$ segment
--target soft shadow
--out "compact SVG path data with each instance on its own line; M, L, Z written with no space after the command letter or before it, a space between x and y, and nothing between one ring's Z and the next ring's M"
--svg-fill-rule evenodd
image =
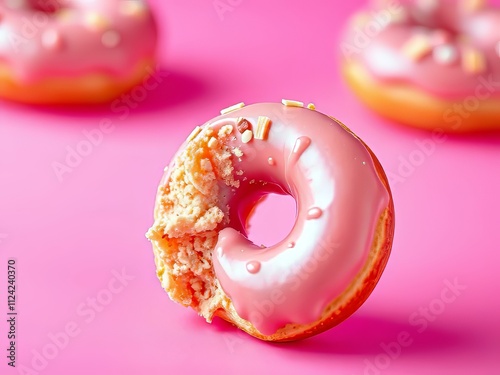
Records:
M208 84L201 77L197 77L193 73L162 68L159 72L155 73L158 84L155 88L147 90L142 84L109 103L85 105L33 105L11 102L5 102L4 106L18 111L43 113L56 116L86 118L99 118L108 117L123 120L130 116L147 113L167 111L171 108L187 103L205 95L208 89ZM153 77L151 84L155 82ZM134 90L137 91L134 98Z
M407 320L396 321L374 316L364 316L356 314L338 326L318 335L302 341L286 343L280 346L284 349L327 354L376 355L384 352L383 346L397 343L401 335L405 338L400 345L405 354L413 354L427 352L442 351L466 344L470 341L462 333L450 331L429 323L425 330L417 331L422 326L412 326Z
M377 355L384 352L384 346L399 345L405 354L431 353L437 351L449 350L469 344L472 339L459 332L455 332L434 326L432 322L421 333L417 330L421 326L412 326L409 322L389 320L381 317L369 316L363 316L356 314L336 327L325 332L307 339L292 342L278 343L260 342L264 345L268 345L277 350L297 351L303 353L309 353L329 355L352 355L356 356ZM236 340L247 339L251 341L259 341L243 333L232 325L220 319L215 319L210 328L214 328L221 333L228 335ZM402 334L405 338L404 347L397 343Z
M432 138L436 136L434 131L438 131L437 135L441 135L441 129L444 129L444 124L442 128L437 127L432 130L428 130L410 126L408 125L402 124L396 121L382 116L370 110L369 113L373 120L380 128L388 128L391 132L398 133L405 136L409 136L420 139L428 138ZM450 141L460 143L475 143L498 146L500 143L500 128L495 130L476 132L452 133L444 133L447 141Z

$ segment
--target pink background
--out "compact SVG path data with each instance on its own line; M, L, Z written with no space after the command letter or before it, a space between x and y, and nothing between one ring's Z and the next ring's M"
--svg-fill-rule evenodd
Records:
M0 373L19 373L6 365L7 258L16 258L18 279L17 365L31 368L39 352L51 358L30 374L178 374L182 373L231 374L500 374L500 331L499 264L500 222L500 136L449 136L438 144L429 133L393 125L368 111L349 93L338 72L339 35L347 17L365 2L352 0L335 6L332 1L230 1L232 10L219 17L211 0L171 1L152 1L162 32L160 52L164 81L122 119L108 107L76 109L39 108L0 102ZM238 102L279 101L283 98L314 102L319 110L341 119L372 147L391 177L396 210L396 232L392 255L384 275L371 297L347 322L323 334L300 342L278 345L261 342L218 320L209 326L192 311L172 303L157 281L151 246L143 235L152 223L154 196L164 167L193 127L217 115L220 109ZM289 217L280 227L278 218L287 218L293 210L290 200L282 199L262 209L252 238L270 242L290 227ZM53 169L53 162L64 163L70 148L82 147L86 132L95 132L104 117L112 121L111 129L60 182ZM124 270L130 279L117 284L114 273ZM68 327L74 336L65 340L58 334ZM54 335L60 339L60 350L51 344ZM97 298L104 304L89 305L89 299Z

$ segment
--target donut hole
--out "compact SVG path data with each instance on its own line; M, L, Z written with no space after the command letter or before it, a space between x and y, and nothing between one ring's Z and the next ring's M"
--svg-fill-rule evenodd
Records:
M252 208L252 212L246 224L246 230L249 240L258 245L263 245L267 247L274 245L282 241L291 231L294 225L296 218L297 207L295 199L291 196L272 193L268 193L261 198Z

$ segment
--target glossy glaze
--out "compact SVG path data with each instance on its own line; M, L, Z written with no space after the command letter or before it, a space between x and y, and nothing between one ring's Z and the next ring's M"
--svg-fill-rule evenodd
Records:
M361 142L328 116L306 108L288 107L281 104L254 104L219 117L205 125L218 129L226 124L236 128L237 117L243 117L255 126L259 116L268 116L272 121L267 141L254 139L248 143L243 143L239 132L235 130L229 146L239 148L243 153L242 158L234 158L234 169L244 171L239 178L240 187L233 190L221 189L225 196L220 198L221 203L229 206L229 224L220 230L218 241L213 254L214 269L221 286L231 299L238 314L251 322L262 334L271 334L288 323L308 324L316 321L330 302L344 291L364 264L371 246L378 218L389 202L389 196L375 170L372 158ZM289 235L276 245L264 249L248 241L245 225L246 215L262 196L270 192L293 195L297 203L297 215L295 224Z

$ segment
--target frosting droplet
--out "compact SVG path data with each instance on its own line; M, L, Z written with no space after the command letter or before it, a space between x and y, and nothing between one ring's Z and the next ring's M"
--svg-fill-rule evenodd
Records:
M292 241L288 243L287 246L289 248L294 248L295 246L295 242Z
M114 48L120 44L121 38L120 34L117 31L111 30L104 32L101 38L101 41L104 46L108 48Z
M316 207L313 207L308 210L307 216L307 220L316 219L320 218L321 217L323 212L320 208Z
M444 44L434 48L433 53L433 57L436 62L440 64L447 65L451 64L457 61L459 55L457 50L454 45L448 44Z
M275 160L271 157L269 157L268 160L268 164L272 166L274 166L276 164Z
M49 50L60 50L62 47L63 43L62 38L59 32L55 30L46 30L42 35L41 39L42 45L45 48Z
M296 141L293 148L292 152L290 156L290 162L292 165L295 164L299 160L301 156L309 146L311 144L311 140L309 137L305 136L300 136Z
M261 263L257 261L251 261L246 264L246 268L249 273L254 274L258 273L259 272L261 267Z

